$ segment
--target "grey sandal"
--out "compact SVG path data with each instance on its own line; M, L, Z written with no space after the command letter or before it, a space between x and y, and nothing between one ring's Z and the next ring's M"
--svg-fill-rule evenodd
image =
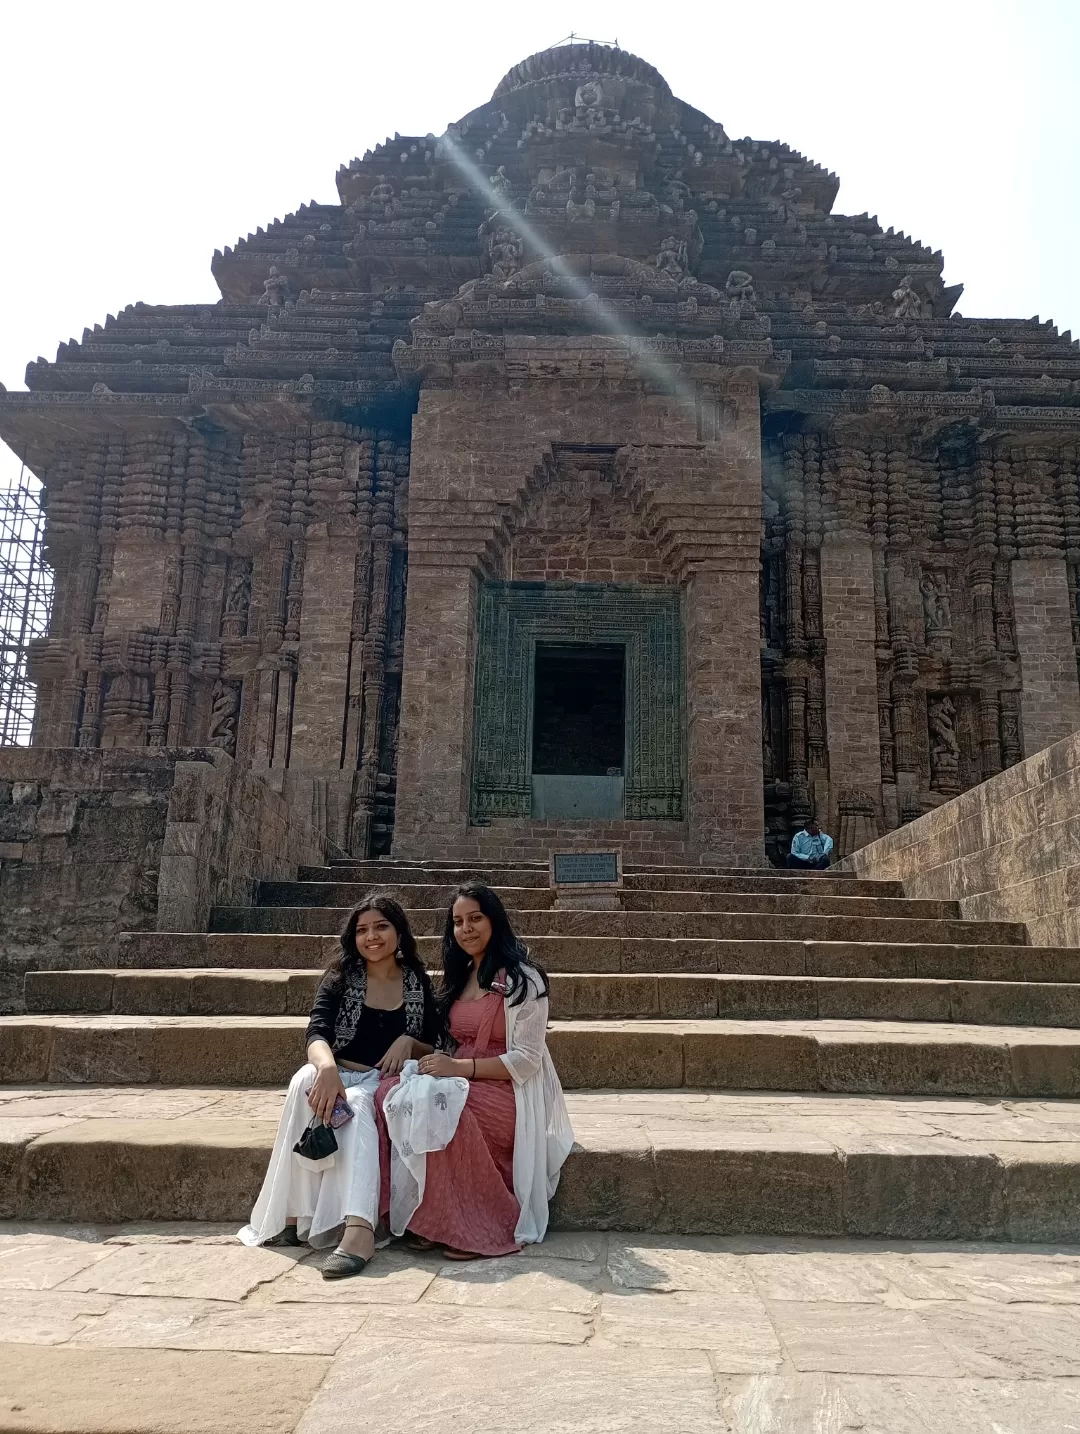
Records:
M336 1250L324 1259L321 1269L323 1280L330 1280L341 1279L360 1274L369 1262L368 1258Z
M276 1246L299 1247L304 1243L299 1237L296 1224L287 1224L284 1229L264 1243L269 1246Z

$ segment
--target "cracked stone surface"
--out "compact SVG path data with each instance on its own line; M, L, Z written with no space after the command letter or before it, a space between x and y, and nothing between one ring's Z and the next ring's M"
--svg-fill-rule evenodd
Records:
M151 1434L211 1430L313 1434L326 1428L399 1434L447 1423L473 1434L524 1434L539 1430L680 1434L840 1434L854 1430L899 1434L1039 1434L1080 1428L1080 1246L636 1235L562 1231L519 1255L458 1265L391 1245L358 1278L327 1285L307 1248L247 1250L225 1224L66 1225L4 1222L0 1224L0 1424L7 1429Z

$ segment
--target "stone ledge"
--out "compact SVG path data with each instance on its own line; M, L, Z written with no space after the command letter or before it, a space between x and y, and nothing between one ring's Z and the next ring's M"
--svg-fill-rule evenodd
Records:
M690 1089L1072 1097L1080 1095L1080 1030L846 1020L710 1020L555 1021L548 1029L548 1045L565 1088L577 1090L684 1087ZM240 1082L269 1085L287 1081L303 1061L306 1017L145 1016L14 1016L0 1019L0 1079L13 1082L150 1084L177 1081L215 1087Z
M693 1234L853 1235L921 1239L1071 1240L1080 1237L1080 1103L832 1096L714 1095L658 1090L569 1096L578 1143L565 1168L552 1213L555 1228L649 1230ZM8 1217L77 1220L245 1220L257 1193L280 1111L281 1091L159 1088L132 1094L108 1089L18 1090L0 1090L0 1169L8 1171L0 1192L0 1213ZM41 1133L42 1106L63 1110L62 1123Z
M691 973L635 974L568 974L550 973L551 1011L554 1019L836 1019L950 1022L981 1025L1080 1027L1080 983L837 976ZM189 969L144 971L126 969L28 973L25 984L25 1005L31 1014L242 1016L307 1015L322 975L316 970Z
M1080 979L1080 950L972 943L957 944L884 941L835 941L601 937L530 938L530 950L549 972L572 974L742 973L748 974L1072 982ZM111 966L149 971L170 968L323 969L341 949L335 937L284 933L128 933L118 940ZM421 937L421 949L431 966L438 966L438 941Z

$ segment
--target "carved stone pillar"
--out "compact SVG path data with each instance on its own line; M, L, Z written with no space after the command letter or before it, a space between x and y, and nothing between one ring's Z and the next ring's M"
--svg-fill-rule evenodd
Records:
M1020 660L1022 691L1021 707L1023 752L1028 757L1080 728L1080 700L1075 649L1073 645L1068 578L1064 558L1014 559L1011 570L1013 610L1017 652Z
M821 552L822 621L825 640L826 721L830 779L830 810L828 818L834 830L839 831L839 798L843 791L847 805L854 805L853 792L866 795L880 819L881 785L877 667L875 643L875 591L873 551L869 542L847 538L827 543Z

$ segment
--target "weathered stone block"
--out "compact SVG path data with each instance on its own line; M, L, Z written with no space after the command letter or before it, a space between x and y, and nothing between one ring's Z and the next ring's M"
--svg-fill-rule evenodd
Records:
M848 1150L843 1163L844 1233L862 1236L932 1239L1000 1239L1006 1236L1005 1171L992 1156L964 1148L959 1142L898 1140L876 1140L871 1146Z

